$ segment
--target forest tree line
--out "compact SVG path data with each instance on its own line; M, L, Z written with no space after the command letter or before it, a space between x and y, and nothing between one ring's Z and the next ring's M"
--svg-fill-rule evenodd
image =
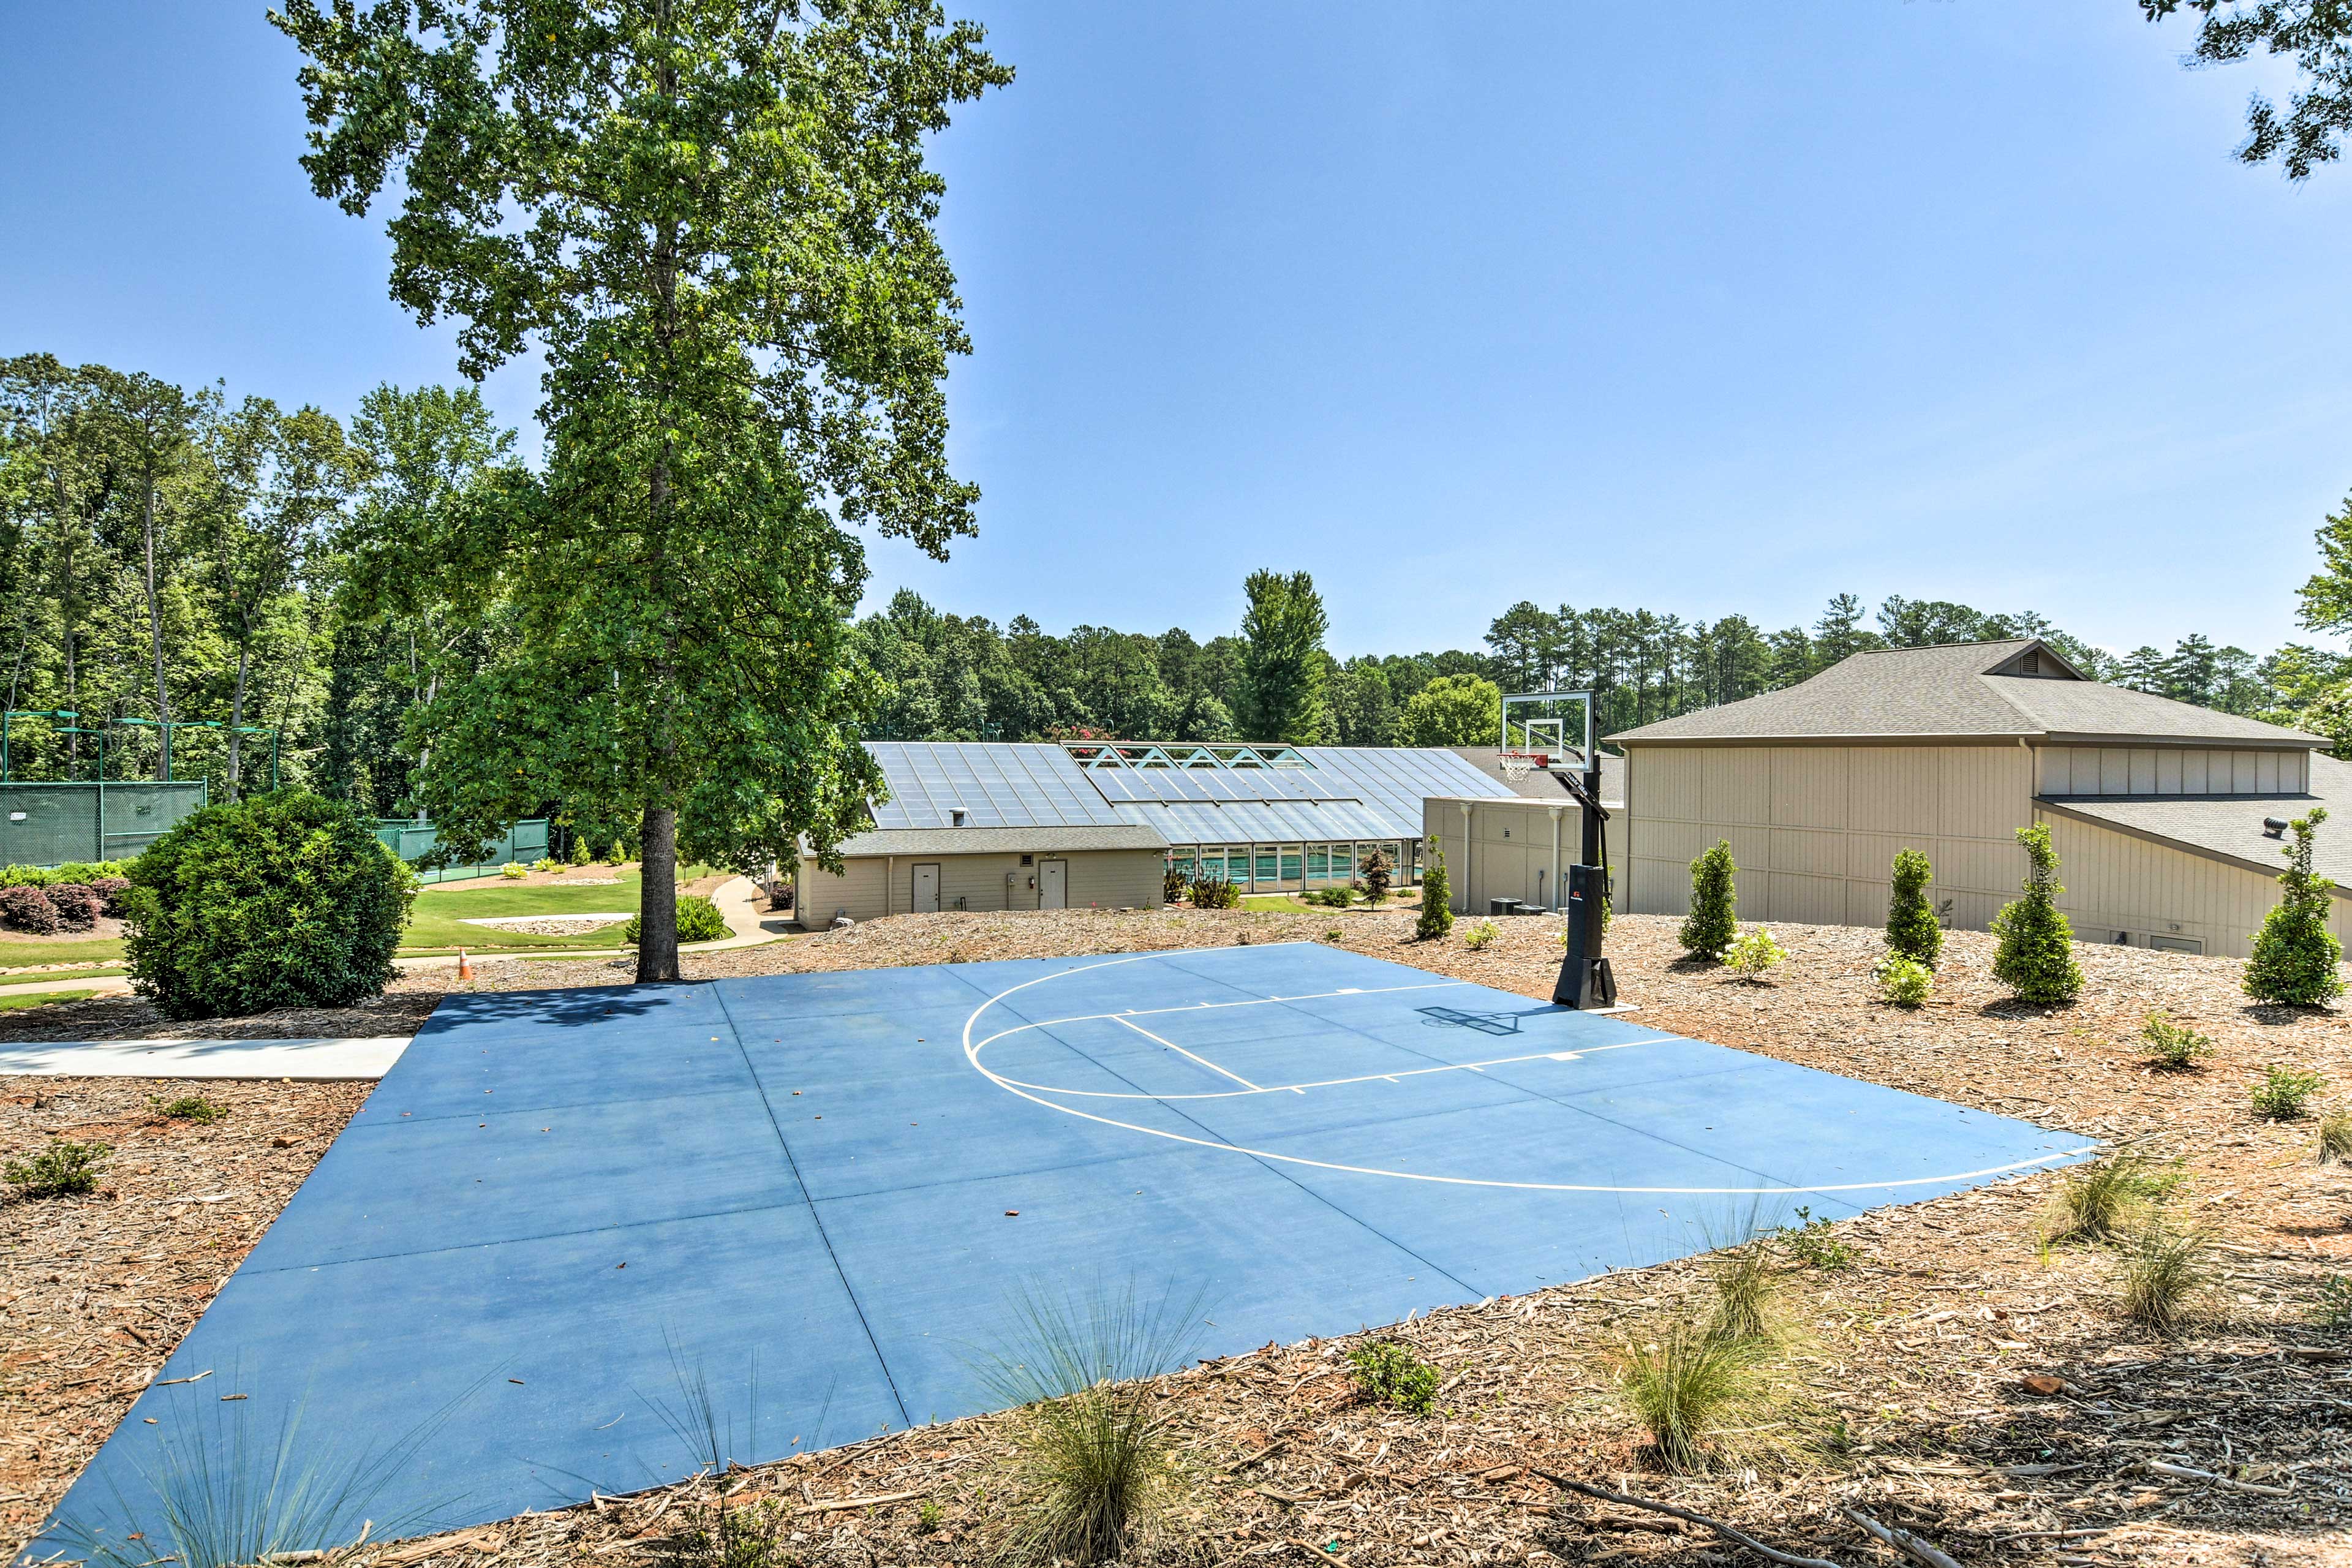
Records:
M476 389L378 387L350 418L35 354L0 362L0 640L15 779L95 777L102 729L108 777L207 777L217 797L253 786L273 730L285 776L388 817L411 813L410 775L434 740L412 717L442 671L481 655L497 619L448 630L446 607L352 590L353 561L432 536L435 513L522 471ZM1328 612L1309 574L1259 571L1246 578L1241 626L1203 638L1178 626L1152 635L1084 625L1056 635L1024 615L1004 624L943 612L906 590L854 626L871 738L1237 740L1363 745L1486 743L1495 733L1497 689L1595 689L1603 733L1797 683L1858 650L2021 636L2042 637L2093 677L2223 710L2350 735L2345 656L2295 643L2262 657L2195 635L2116 655L2086 644L2032 613L1996 614L1942 600L1834 595L1811 625L1769 630L1742 615L1691 620L1650 610L1515 604L1495 616L1479 647L1338 658L1327 650ZM2332 518L2320 535L2330 566L2304 591L2305 625L2343 630L2336 590L2352 562L2352 523Z

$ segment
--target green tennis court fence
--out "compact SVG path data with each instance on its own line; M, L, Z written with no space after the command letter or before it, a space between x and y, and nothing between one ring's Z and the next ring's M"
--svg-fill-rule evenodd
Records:
M550 837L548 819L529 819L516 823L503 837L490 844L487 858L435 868L417 868L416 874L420 882L432 883L495 874L508 861L528 864L547 855ZM379 819L376 837L412 866L442 847L438 829L431 824L421 824L406 819ZM461 847L470 854L479 850L478 844Z
M181 819L203 808L208 801L208 783L197 781L9 782L0 784L0 864L52 867L71 862L97 862L134 857Z

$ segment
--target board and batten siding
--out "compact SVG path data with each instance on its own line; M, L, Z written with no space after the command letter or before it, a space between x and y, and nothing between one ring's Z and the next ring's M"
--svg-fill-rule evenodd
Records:
M1980 931L2016 889L2025 866L2013 832L2032 820L2034 758L2026 747L2010 744L1933 746L1634 746L1630 749L1626 792L1633 826L1631 912L1678 915L1687 912L1689 862L1720 838L1729 840L1738 868L1739 913L1745 920L1877 926L1885 921L1892 858L1904 847L1926 853L1937 868L1931 898L1952 900L1952 926Z
M2037 749L2039 773L2037 794L2048 796L2174 795L2298 795L2308 785L2308 751L2265 749L2045 746Z
M843 877L825 872L813 858L801 860L794 899L803 924L821 929L841 912L860 922L883 916L887 884L888 913L909 913L914 894L914 866L931 863L940 867L940 910L954 910L960 897L968 910L1037 910L1036 865L1023 866L1018 853L853 858L845 861ZM1165 854L1150 848L1038 853L1034 860L1058 859L1067 863L1067 906L1073 908L1160 908Z
M2275 876L2168 846L2055 811L2041 811L2062 864L2059 879L2065 889L2059 901L2081 942L2108 942L2127 932L2131 945L2146 946L2150 937L2185 938L2201 942L2204 954L2244 958L2251 953L2252 938L2281 895ZM2330 927L2339 938L2352 941L2352 904L2340 895L2332 900Z
M1582 807L1573 800L1563 800L1558 808L1542 799L1430 797L1423 800L1423 837L1437 838L1446 858L1451 905L1457 913L1484 914L1495 898L1515 898L1532 908L1557 909L1560 899L1553 884L1553 809L1559 809L1559 860L1563 879L1580 853ZM1621 885L1626 870L1628 813L1614 807L1604 827L1607 858ZM1462 807L1470 805L1467 837Z

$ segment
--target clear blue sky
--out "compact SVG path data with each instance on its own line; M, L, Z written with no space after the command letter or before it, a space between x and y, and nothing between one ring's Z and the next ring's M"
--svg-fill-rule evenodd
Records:
M2352 167L2297 185L2230 160L2258 70L2183 71L2186 26L2147 27L2131 0L1819 0L1767 6L1564 3L1103 5L971 0L1018 81L967 112L937 149L950 190L944 227L978 348L951 384L956 465L982 486L982 532L944 566L876 546L876 598L904 583L960 611L1208 634L1233 626L1251 566L1314 572L1341 653L1468 645L1514 599L1809 621L1832 591L1956 597L1989 609L2036 608L2092 640L2122 648L2199 631L2263 650L2287 637L2315 524L2352 489ZM419 330L386 300L382 223L352 221L307 192L293 54L249 0L0 3L0 353L37 349L347 412L373 384L455 378L447 331ZM537 372L516 366L487 388L505 418L530 426Z

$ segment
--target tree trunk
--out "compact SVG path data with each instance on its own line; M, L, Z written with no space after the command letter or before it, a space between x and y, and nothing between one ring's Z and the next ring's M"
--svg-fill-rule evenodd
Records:
M671 982L681 980L676 918L677 890L676 812L673 808L647 806L642 815L640 938L635 982Z
M144 585L150 617L160 747L157 777L163 780L171 776L172 719L168 698L155 566L155 522L156 480L152 471L145 478L142 497L142 525L144 557Z
M233 700L227 764L227 797L233 802L241 798L241 750L242 737L238 728L243 722L243 713L249 667L249 651L240 645Z

